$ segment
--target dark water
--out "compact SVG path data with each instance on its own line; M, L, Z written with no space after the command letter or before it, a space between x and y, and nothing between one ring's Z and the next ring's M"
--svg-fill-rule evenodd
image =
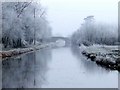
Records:
M109 71L103 68L98 66L94 63L90 61L86 60L86 58L81 55L77 48L60 48L54 49L46 48L35 52L24 55L14 58L9 58L9 59L2 62L3 66L2 67L2 87L5 88L117 88L118 86L118 72L116 71Z

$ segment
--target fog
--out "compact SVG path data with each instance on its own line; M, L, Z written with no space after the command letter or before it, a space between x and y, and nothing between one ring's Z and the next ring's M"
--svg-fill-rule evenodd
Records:
M117 25L118 13L118 0L41 0L42 5L47 8L47 17L50 23L53 30L53 35L57 35L68 36L72 34L72 33L78 29L83 22L83 20L86 16L93 15L95 16L95 20L98 22L102 22L106 23L115 24Z
M120 71L120 58L118 47L120 43L118 40L118 29L117 25L118 19L118 0L73 0L37 0L40 3L33 3L37 1L35 0L28 0L31 2L19 2L12 0L15 2L6 2L2 3L2 38L0 41L0 45L3 51L0 51L0 57L4 60L2 60L2 88L119 88L117 83L118 79L118 71ZM69 37L61 37L63 36L71 36ZM11 83L8 82L11 81Z

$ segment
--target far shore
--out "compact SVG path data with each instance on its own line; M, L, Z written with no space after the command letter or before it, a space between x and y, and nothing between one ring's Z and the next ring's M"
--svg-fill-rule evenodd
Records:
M53 47L57 44L53 43L49 43L47 44L35 45L31 47L25 48L21 48L10 50L4 51L0 51L0 58L4 58L15 56L19 55L30 52L38 50L44 48L49 47ZM2 59L2 60L3 60L4 59Z

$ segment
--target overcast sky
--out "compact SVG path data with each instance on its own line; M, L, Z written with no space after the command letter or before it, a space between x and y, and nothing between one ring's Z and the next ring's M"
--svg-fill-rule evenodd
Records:
M117 24L118 14L118 1L120 0L41 0L42 5L47 8L47 16L51 26L53 30L53 35L59 35L66 36L70 35L80 27L81 23L83 23L83 20L86 16L93 15L95 16L96 21Z

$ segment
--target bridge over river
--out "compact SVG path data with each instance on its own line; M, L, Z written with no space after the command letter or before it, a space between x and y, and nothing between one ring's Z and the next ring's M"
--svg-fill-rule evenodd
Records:
M71 43L70 38L68 37L51 37L50 40L51 42L55 42L59 40L61 40L65 41L65 46L69 46Z

